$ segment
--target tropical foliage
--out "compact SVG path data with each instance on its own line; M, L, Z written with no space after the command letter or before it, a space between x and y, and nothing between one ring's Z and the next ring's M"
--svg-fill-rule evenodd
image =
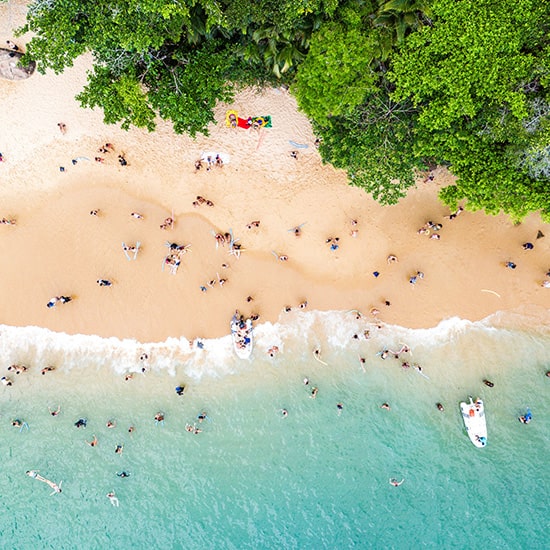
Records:
M229 101L240 85L287 83L321 139L320 151L326 161L349 171L350 182L361 187L385 204L399 200L414 183L419 170L434 165L447 165L457 177L457 184L443 189L441 198L453 208L462 200L468 208L507 213L518 219L537 209L550 219L550 37L550 4L536 0L178 0L38 0L30 5L26 28L35 34L28 47L28 57L38 61L39 70L64 71L80 55L91 51L95 63L79 99L84 106L103 108L106 122L154 128L156 116L172 121L176 132L206 133L217 101Z

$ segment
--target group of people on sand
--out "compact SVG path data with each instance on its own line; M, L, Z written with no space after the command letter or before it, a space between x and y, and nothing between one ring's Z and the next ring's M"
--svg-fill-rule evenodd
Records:
M209 155L204 158L197 159L194 164L195 170L197 172L203 168L203 164L206 163L206 171L210 171L214 166L219 168L223 167L224 163L219 153L214 156Z

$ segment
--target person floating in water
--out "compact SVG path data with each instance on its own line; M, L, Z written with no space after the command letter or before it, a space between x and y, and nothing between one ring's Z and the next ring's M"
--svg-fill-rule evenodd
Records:
M526 424L530 423L530 422L532 419L532 414L529 408L527 408L525 415L519 417L518 420L523 423Z
M108 497L110 501L113 506L118 507L119 505L119 501L117 497L116 496L114 491L107 493L107 499Z
M397 481L397 479L395 478L390 478L389 481L390 484L396 487L401 485L404 481L404 477L401 481Z
M50 495L50 496L56 493L60 493L62 492L61 487L62 482L59 483L59 485L45 478L38 474L38 471L30 470L26 472L27 475L32 478L45 483L50 486L53 490L53 491Z

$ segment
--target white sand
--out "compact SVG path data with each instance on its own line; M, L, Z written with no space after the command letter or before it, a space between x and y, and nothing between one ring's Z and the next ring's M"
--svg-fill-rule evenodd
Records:
M23 82L0 81L0 149L6 161L0 164L0 218L17 218L17 226L0 225L0 256L3 268L0 289L0 323L19 326L38 325L65 332L134 337L144 341L162 341L168 336L217 336L227 333L230 315L237 308L246 313L258 312L261 321L276 320L286 305L294 307L307 298L308 309L359 309L367 315L372 307L378 308L380 320L411 327L429 327L452 315L477 320L497 311L532 305L550 308L550 290L539 286L550 266L550 228L534 215L516 227L507 217L465 212L452 221L443 218L450 213L437 199L437 191L453 179L445 170L437 170L434 182L421 183L396 207L381 207L362 191L347 185L345 174L323 165L314 144L315 135L291 96L282 89L242 92L231 106L219 105L209 137L175 136L169 124L160 122L155 133L103 125L101 111L82 110L73 99L83 86L91 58L84 57L62 75L35 75ZM232 107L245 117L271 114L274 128L258 131L226 128L225 111ZM11 29L21 23L25 5L19 1L0 5L0 42L14 38ZM166 240L192 246L175 277L162 268ZM227 247L216 249L212 233L231 229L245 250L239 260L228 254ZM206 150L230 155L229 165L195 173L194 163ZM443 223L440 241L416 234L427 220ZM120 243L140 241L143 247L136 262L126 260ZM74 302L49 309L45 305L53 295L74 295ZM199 287L218 274L228 282L202 293ZM173 212L177 225L171 232L158 227ZM198 194L214 202L214 208L191 205ZM329 237L340 237L339 249L332 252L324 241ZM408 279L417 269L426 275L413 288ZM96 152L106 141L114 144L116 152L105 154ZM302 237L297 238L287 230L304 222ZM113 279L112 288L98 288L97 278ZM130 165L121 168L116 157L123 152ZM290 256L288 262L278 262L271 251ZM387 265L387 254L397 254L399 263ZM351 236L351 219L358 220L356 239ZM526 240L535 243L534 250L524 251L521 246ZM260 228L248 230L245 224L260 219ZM508 259L518 264L515 271L502 266ZM56 123L65 122L68 132L62 136ZM132 211L143 213L144 221L130 217ZM296 150L289 140L309 146ZM101 209L98 218L88 214L94 208ZM292 149L299 151L297 161L289 156ZM94 156L105 157L105 164L94 162ZM536 241L538 229L548 236Z

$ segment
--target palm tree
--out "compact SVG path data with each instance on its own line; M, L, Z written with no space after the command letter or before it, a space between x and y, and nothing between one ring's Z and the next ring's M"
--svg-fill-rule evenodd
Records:
M386 28L391 33L393 44L401 44L409 31L414 30L426 24L431 24L429 17L431 13L430 8L430 0L379 0L379 6L373 21L374 25Z

